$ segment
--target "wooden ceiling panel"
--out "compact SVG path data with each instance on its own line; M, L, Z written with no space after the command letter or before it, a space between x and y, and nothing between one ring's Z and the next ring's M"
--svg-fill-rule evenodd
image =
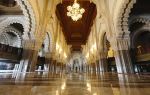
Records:
M19 5L16 4L18 3L14 0L0 0L0 15L23 15L23 13Z
M0 0L0 5L6 6L9 7L13 7L17 4L15 0Z
M90 33L92 24L93 24L93 21L96 16L96 5L94 3L90 3L90 1L88 0L78 0L78 4L79 3L81 7L85 9L85 13L83 13L83 17L80 20L76 21L76 22L71 19L71 17L68 17L67 14L67 6L72 5L74 0L63 0L63 2L57 5L56 12L56 14L61 23L62 29L63 27L63 32L65 36L66 40L68 44L74 46L74 42L76 45L77 46L72 48L82 47L80 46L84 44L85 44Z

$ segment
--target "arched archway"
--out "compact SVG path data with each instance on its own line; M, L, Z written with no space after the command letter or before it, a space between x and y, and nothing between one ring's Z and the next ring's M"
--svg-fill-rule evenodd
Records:
M135 70L134 68L135 72L140 72L138 73L142 72L142 73L146 72L150 72L150 68L149 70L150 66L149 64L150 60L150 44L149 46L150 38L150 31L149 27L145 28L143 27L141 28L136 31L134 31L131 35L131 51L132 49L131 54L131 56L133 64L135 68Z
M86 70L86 64L85 59L82 54L83 53L77 52L75 53L73 53L69 60L69 64L68 62L67 67L68 69L66 70L73 72L77 72L75 73L80 72L85 72Z
M8 26L3 29L0 34L1 39L0 40L0 52L3 54L0 56L0 60L1 58L0 63L1 63L0 65L3 65L7 67L5 68L1 68L1 70L3 70L5 72L9 71L13 71L14 70L16 65L18 65L20 60L21 60L22 56L23 49L22 48L22 35L21 30L19 30L12 26L14 25L12 24ZM4 60L2 59L9 60L5 62L1 61L2 60Z
M50 36L48 32L47 31L43 44L44 44L44 48L45 52L49 52L50 50Z
M100 58L99 62L100 72L113 72L111 71L116 72L116 67L114 55L114 51L113 48L112 48L110 43L107 39L106 31L105 33L104 31L102 42L102 50L100 52Z
M52 47L52 38L49 32L46 32L45 39L44 39L40 49L39 49L38 53L38 57L37 62L38 60L37 65L37 69L40 70L40 69L43 70L48 71L49 65L47 64L50 64L49 60L51 57L52 56L51 53L52 49L51 51Z
M15 61L14 65L19 67L16 69L22 71L24 69L26 72L27 68L28 60L30 59L32 55L29 55L28 59L27 56L29 54L28 50L26 53L23 53L23 48L29 48L29 44L27 43L26 45L25 40L28 42L30 40L34 39L33 33L35 30L35 18L33 13L32 8L29 3L28 0L14 0L16 1L16 5L21 7L17 7L17 11L18 9L20 12L20 14L18 15L11 13L10 14L12 15L2 15L0 18L0 34L5 35L6 40L7 38L7 43L5 43L9 45L3 45L2 43L1 48L2 46L6 48L5 50L1 49L1 52L5 54L10 54L7 56L5 56L5 59L9 59L10 60L10 64L14 59ZM17 29L18 27L19 26L15 27L16 25L14 24L18 24L22 25L23 30ZM22 60L22 54L24 54L24 58ZM12 28L10 30L10 26L14 28ZM29 36L33 36L31 38ZM23 43L22 45L22 41L23 39ZM15 1L13 0L12 0L13 2ZM8 8L11 9L11 8L12 7ZM15 68L16 67L12 68L15 69ZM10 12L9 10L8 12ZM2 55L1 57L3 57ZM21 63L20 61L21 59ZM22 67L23 66L25 67Z
M47 49L50 54L53 50L53 46L54 48L53 44L54 46L53 39L51 32L46 32L46 34L44 42Z
M3 44L7 44L11 46L17 47L19 47L17 48L22 47L22 36L20 31L11 26L9 26L5 28L1 34L1 35L5 35L6 37L7 43L5 43Z
M0 17L1 21L0 19L1 23L0 21L1 25L0 26L0 31L4 30L3 29L11 24L15 23L19 23L23 25L24 30L23 34L24 33L23 37L25 38L23 39L29 39L29 36L31 36L30 40L31 39L35 39L34 36L34 34L33 34L35 31L36 26L34 25L36 24L34 14L31 6L29 2L27 1L29 0L15 0L17 4L18 5L20 6L20 10L22 10L22 14L24 15L4 15Z
M28 31L27 30L26 24L24 20L25 20L24 16L6 16L6 19L2 20L0 23L0 32L4 32L2 31L7 27L16 23L21 24L23 27L23 31L24 33ZM5 16L4 15L4 17L5 17Z
M142 67L148 67L149 65L147 63L150 59L144 59L149 57L144 56L149 54L148 53L150 52L146 50L148 50L149 46L148 45L147 41L149 41L149 33L150 27L149 29L150 22L149 15L150 13L148 9L150 8L149 4L150 2L149 0L136 0L136 2L131 9L129 13L130 13L128 18L128 28L130 32L129 35L130 33L130 42L131 46L130 49L130 53L132 61L132 63L134 67L134 71L137 72L143 72ZM147 71L149 72L150 70L146 70L145 68L146 73ZM147 44L145 44L146 42ZM147 54L145 53L147 52ZM140 68L137 68L138 67Z

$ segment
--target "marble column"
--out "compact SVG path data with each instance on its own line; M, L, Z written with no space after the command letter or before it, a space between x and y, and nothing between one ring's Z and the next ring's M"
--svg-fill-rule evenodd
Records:
M61 62L57 62L57 72L60 72L61 70Z
M62 72L65 72L66 68L66 64L62 63Z
M45 56L46 62L44 63L46 63L48 67L48 71L52 72L53 68L53 53L52 52L48 52L48 54L47 52Z
M51 59L49 59L49 72L53 72L53 60Z
M49 68L49 72L52 72L52 66L53 62L52 64L52 58L49 58L48 60Z
M23 43L23 51L22 58L20 62L20 67L19 65L20 70L18 71L23 72L29 71L32 58L33 58L33 54L34 50L33 49L34 45L34 41L30 40L24 40Z
M118 73L133 73L133 67L130 56L129 51L129 40L127 39L117 39L116 44L114 44L115 46L115 51L114 49L116 64Z
M96 64L94 63L92 63L92 72L95 73L96 73Z
M55 61L53 60L51 60L51 69L52 73L55 72Z
M30 72L34 72L37 68L36 69L37 65L36 67L37 64L38 54L38 52L41 47L41 42L36 41L36 43L34 40L33 52L32 53L32 57L30 63L29 70Z
M100 72L99 67L99 60L96 60L96 71L99 72Z
M89 67L89 73L90 73L94 72L92 71L93 69L92 68L92 64L90 62Z
M89 65L87 63L86 68L86 72L89 73Z
M37 68L36 67L38 55L38 51L37 50L33 50L33 56L31 60L29 70L30 72L34 72Z
M140 72L140 68L136 65L136 49L135 48L131 48L130 51L131 60L133 65L133 68L135 73L139 73Z
M57 70L57 62L58 61L54 60L53 61L54 72L58 71Z
M100 52L99 55L100 55L99 64L99 71L102 72L107 72L108 70L107 56L107 52Z

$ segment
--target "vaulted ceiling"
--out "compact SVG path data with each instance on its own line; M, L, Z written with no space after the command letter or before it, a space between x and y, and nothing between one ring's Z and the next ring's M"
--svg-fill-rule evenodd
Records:
M67 16L67 6L71 5L73 4L73 0L63 0L62 3L58 4L56 10L56 14L58 18L60 21L61 25L63 29L63 32L65 36L66 40L68 44L68 45L72 45L72 50L75 51L80 51L81 49L81 45L87 44L86 43L87 39L90 33L92 24L93 24L93 21L96 16L96 6L93 2L92 4L89 0L78 0L78 4L79 3L81 7L85 9L85 13L84 13L82 18L81 19L77 21L73 21L70 17Z

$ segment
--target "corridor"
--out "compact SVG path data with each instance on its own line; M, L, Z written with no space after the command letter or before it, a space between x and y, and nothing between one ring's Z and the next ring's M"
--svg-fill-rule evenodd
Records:
M0 95L150 95L150 0L0 0Z
M101 73L97 74L95 73L91 74L83 73L55 73L39 72L35 72L33 73L1 73L0 76L0 95L150 95L150 90L149 92L150 86L150 77L146 75L127 75L111 73Z

